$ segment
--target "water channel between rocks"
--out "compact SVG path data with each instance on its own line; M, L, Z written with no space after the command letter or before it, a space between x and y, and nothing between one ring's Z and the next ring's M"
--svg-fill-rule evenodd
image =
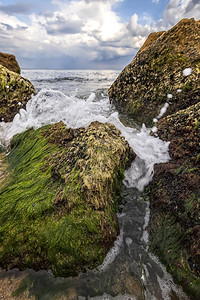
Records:
M32 296L39 300L64 299L94 299L105 300L109 299L128 300L155 300L180 300L188 299L179 287L175 285L171 277L160 263L157 258L148 252L148 236L147 227L150 213L149 208L149 203L144 201L142 191L151 179L153 175L153 167L155 163L169 161L168 149L169 143L165 143L160 140L149 135L149 130L144 126L140 129L130 125L124 126L118 114L108 101L107 89L112 83L119 72L113 71L77 71L23 70L23 75L31 80L39 93L20 111L12 123L0 123L0 143L7 144L13 135L33 126L37 128L43 125L57 122L61 120L70 128L86 127L93 121L114 123L138 156L130 168L126 171L122 195L123 203L119 214L120 234L113 247L105 258L104 263L95 270L86 272L74 278L54 278L49 271L42 270L38 272L27 270L22 272L15 270L1 272L0 278L17 278L22 283L16 293L17 295L26 291L27 295Z

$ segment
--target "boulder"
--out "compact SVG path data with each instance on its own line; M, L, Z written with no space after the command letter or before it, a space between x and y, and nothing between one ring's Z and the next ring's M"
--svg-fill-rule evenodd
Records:
M20 109L21 108L25 108L27 102L31 97L31 95L36 93L34 87L28 79L24 78L18 74L9 70L5 67L1 65L0 66L0 122L3 121L7 122L12 121L15 115Z
M5 67L11 71L15 72L19 74L20 74L21 71L18 63L15 56L10 54L0 52L0 65L4 66Z
M102 262L107 252L113 244L119 232L118 221L116 214L119 201L124 170L136 156L114 125L94 122L86 129L69 129L61 122L56 124L46 126L36 130L31 129L14 137L11 143L11 150L5 161L2 170L6 177L0 181L0 266L7 269L17 268L21 270L26 268L41 269L51 269L54 275L71 276L89 268L93 268ZM9 166L6 173L5 166L7 162Z
M200 93L200 41L199 37L200 31L200 22L193 19L183 19L170 30L150 35L144 45L129 65L125 67L118 77L109 89L109 95L110 101L114 103L118 109L132 117L137 122L141 124L143 122L147 125L152 125L152 119L159 115L160 110L167 101L169 105L165 115L172 114L181 109L184 109L198 102Z
M199 103L164 118L158 122L158 135L162 140L170 141L169 152L171 159L168 163L160 164L156 165L155 167L153 180L148 188L151 206L151 217L149 227L151 242L150 250L157 254L166 267L174 276L177 282L182 285L184 289L191 297L191 299L200 299L200 101Z

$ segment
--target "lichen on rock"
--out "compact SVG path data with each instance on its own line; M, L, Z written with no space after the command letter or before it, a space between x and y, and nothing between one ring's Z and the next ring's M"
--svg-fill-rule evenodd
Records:
M109 89L109 98L118 108L130 116L140 124L144 122L147 125L152 125L152 120L158 115L160 110L167 101L170 102L165 116L176 112L181 109L184 109L198 102L200 91L200 22L193 19L184 19L169 30L165 32L157 33L157 35L150 35L147 41L129 65L125 67L116 80ZM187 68L192 68L192 73L188 76L184 76L183 71ZM166 97L169 93L173 96L170 100Z
M9 172L0 189L0 266L4 268L18 268L51 269L54 275L71 276L100 264L119 233L118 222L116 214L121 190L121 184L125 167L134 159L135 155L117 129L112 124L103 124L96 122L91 123L88 129L69 129L61 122L56 124L46 126L36 130L31 129L14 137L11 143L11 150L7 158Z
M31 95L36 93L34 88L32 84L28 79L24 78L18 74L9 70L5 67L1 65L0 66L0 121L6 121L4 122L12 121L15 115L21 108L25 108L25 106L27 102L31 97Z

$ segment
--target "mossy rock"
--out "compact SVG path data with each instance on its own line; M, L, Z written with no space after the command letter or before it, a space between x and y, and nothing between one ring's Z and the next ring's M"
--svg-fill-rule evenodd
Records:
M184 290L191 296L191 299L200 299L200 102L186 109L164 118L157 123L158 129L157 135L164 140L170 141L169 152L171 159L168 163L155 165L154 177L148 188L151 204L151 218L149 226L151 241L151 250L156 253L174 276L176 281L183 286Z
M25 108L27 101L31 98L32 94L36 93L34 88L30 81L29 80L24 78L18 74L9 70L1 65L0 66L0 121L6 121L4 122L12 121L15 115L21 108Z
M200 41L199 37L200 29L200 22L193 19L184 19L177 24L171 29L166 32L160 32L155 34L151 34L143 46L130 64L126 66L112 85L109 90L109 97L119 110L127 114L140 124L144 122L147 125L152 125L152 119L159 115L160 110L167 101L169 106L165 115L169 115L174 113L181 109L184 109L198 102L199 101L200 87ZM192 73L188 76L183 76L183 70L187 68L192 68ZM166 98L169 93L174 96L170 99Z
M60 123L43 127L36 130L31 129L14 137L11 143L11 150L7 158L9 173L1 186L0 197L0 264L1 268L16 268L51 269L54 275L66 276L75 275L89 268L93 268L102 262L107 252L114 242L119 232L118 222L116 214L119 201L124 168L134 159L135 155L119 132L113 125L94 122L86 129L67 129L61 121Z

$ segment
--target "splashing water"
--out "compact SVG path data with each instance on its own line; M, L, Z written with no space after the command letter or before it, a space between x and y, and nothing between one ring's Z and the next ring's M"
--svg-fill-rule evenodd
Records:
M35 84L39 91L27 104L25 109L21 109L11 123L0 122L0 144L7 146L12 136L31 127L38 128L44 125L62 121L69 127L74 128L87 127L91 122L95 121L112 123L117 127L133 149L137 156L130 168L126 171L122 196L126 204L123 208L123 212L118 217L120 228L120 234L113 247L108 253L103 263L97 270L82 274L77 278L53 278L49 273L44 271L36 272L28 270L31 280L31 291L44 299L47 295L60 295L72 287L79 295L78 299L114 300L136 300L135 292L124 294L124 284L131 285L139 281L144 292L144 299L149 300L171 300L171 294L172 290L178 297L172 299L188 299L173 283L171 279L156 258L148 255L148 233L146 228L148 224L150 211L149 204L140 199L140 193L136 189L142 191L152 178L155 163L165 162L170 159L168 152L169 143L162 141L158 138L150 135L150 130L144 124L140 130L124 126L114 108L109 102L105 88L111 85L117 73L113 71L80 71L76 72L64 71L28 70L25 75ZM116 288L118 292L113 292L113 282L117 283ZM67 80L70 75L76 81ZM49 84L52 89L45 89ZM166 105L162 112L167 109ZM55 90L59 88L62 92ZM89 91L96 91L90 94Z
M22 132L31 127L38 128L44 125L55 123L61 121L68 127L74 128L87 127L91 122L96 121L104 123L108 122L113 124L117 127L133 149L137 155L137 159L133 163L130 169L125 172L126 178L123 183L129 187L135 187L142 191L152 178L153 174L153 168L155 163L165 162L169 160L168 148L169 144L168 142L164 142L159 139L149 135L150 131L143 125L141 130L137 131L136 129L124 126L120 121L118 114L110 104L108 97L102 96L101 99L97 99L95 93L92 93L87 99L83 99L75 95L68 96L59 91L43 89L28 102L25 109L21 109L14 119L12 123L0 123L0 141L2 145L7 145L12 137L16 134Z

